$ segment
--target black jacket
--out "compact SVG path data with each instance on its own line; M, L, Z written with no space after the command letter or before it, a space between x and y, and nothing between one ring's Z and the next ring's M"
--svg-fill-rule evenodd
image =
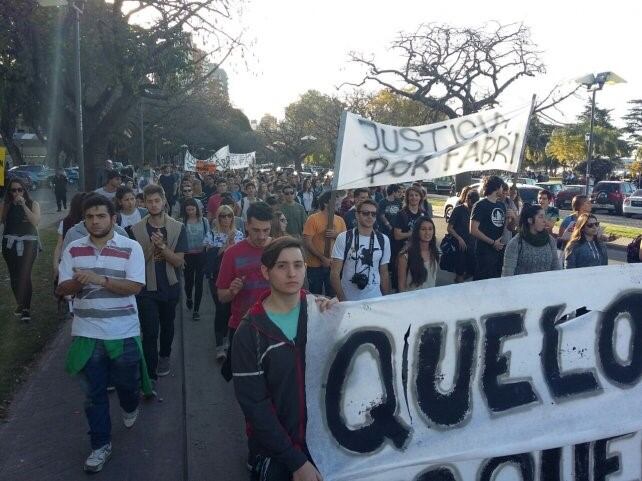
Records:
M301 304L297 332L294 342L287 339L279 328L267 316L262 303L269 293L265 293L249 311L240 324L233 338L232 365L235 393L246 419L250 453L274 458L286 465L292 473L308 461L305 433L307 418L305 392L305 349L307 338L307 310L306 293L301 290Z

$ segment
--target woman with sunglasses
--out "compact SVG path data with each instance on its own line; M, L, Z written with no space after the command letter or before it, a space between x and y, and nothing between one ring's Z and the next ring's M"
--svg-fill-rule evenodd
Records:
M23 180L15 177L10 180L0 211L0 218L4 228L2 243L2 254L8 268L11 287L17 304L14 314L26 322L31 320L30 309L32 294L31 272L37 255L39 243L37 226L40 220L40 207L38 203L30 198L29 193Z
M599 223L594 215L585 213L579 215L569 241L565 250L565 261L564 265L566 269L599 266L608 264L608 256L606 247L604 243L600 242Z
M398 277L399 291L404 292L427 288L435 287L437 275L439 268L439 254L436 242L436 232L435 225L432 219L428 217L420 217L414 224L407 246L403 248L398 257Z
M270 236L274 239L285 236L289 235L287 231L288 221L284 213L279 210L275 210L273 214L273 218L271 224L271 229Z
M223 303L219 301L215 284L218 276L223 255L226 250L244 239L243 233L234 226L234 213L232 207L228 205L221 205L217 211L211 227L211 248L208 252L207 257L207 264L206 268L212 297L216 307L214 324L215 330L215 334L216 356L218 361L224 361L226 357L227 347L224 343L228 328L228 321L231 313L230 308L230 303Z

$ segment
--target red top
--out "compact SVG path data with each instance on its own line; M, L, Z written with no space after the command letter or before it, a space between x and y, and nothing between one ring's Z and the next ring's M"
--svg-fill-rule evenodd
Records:
M222 202L222 196L219 194L214 194L209 198L207 206L207 210L212 216L216 216L216 214Z
M246 239L225 250L215 287L228 290L234 278L243 278L243 288L233 299L231 305L231 316L227 325L233 329L237 328L241 320L248 310L270 286L268 281L264 279L260 268L263 249L252 246Z

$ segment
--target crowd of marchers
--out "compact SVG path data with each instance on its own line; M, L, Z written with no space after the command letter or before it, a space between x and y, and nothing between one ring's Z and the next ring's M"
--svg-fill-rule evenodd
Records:
M432 207L421 184L397 184L332 193L332 177L303 176L293 172L238 170L202 175L165 166L158 178L148 177L143 183L107 166L95 191L75 193L59 226L52 267L58 302L71 305L72 335L65 370L79 377L84 391L91 450L83 468L88 472L100 472L112 454L109 392L115 391L126 428L135 426L142 399L154 397L162 386L160 379L171 372L176 309L182 298L194 321L202 320L200 310L205 284L215 304L213 349L221 365L221 375L232 383L247 424L248 462L251 480L322 480L307 449L304 370L309 292L321 309L331 309L333 304L434 287L440 268L455 273L455 283L553 270L603 265L608 262L604 236L586 195L573 198L573 211L555 231L560 212L551 204L552 194L541 190L536 204L522 203L517 190L495 175L484 178L479 189L465 188L449 219L445 235L438 246ZM8 268L18 318L31 322L31 270L40 249L38 226L42 212L21 179L13 178L7 186L0 213L3 226L2 253Z

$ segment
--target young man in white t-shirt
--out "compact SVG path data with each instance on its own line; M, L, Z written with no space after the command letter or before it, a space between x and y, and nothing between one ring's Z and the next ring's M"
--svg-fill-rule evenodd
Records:
M111 422L107 388L110 383L116 388L123 414L123 422L127 428L132 427L137 418L140 392L142 350L138 315L135 296L145 284L145 261L141 246L134 241L113 231L116 218L113 204L106 197L94 195L87 198L83 205L85 225L90 235L71 242L64 250L59 268L59 284L55 293L60 296L74 295L74 319L72 325L73 340L68 355L66 366L68 372L82 375L82 385L86 396L85 411L90 428L91 452L84 465L85 472L99 472L111 455Z
M247 223L247 211L251 203L261 200L256 197L256 185L252 182L247 182L244 187L244 189L246 196L242 198L236 204L236 215L241 218Z
M390 290L390 282L388 268L391 253L390 244L388 237L374 229L378 207L374 200L368 199L359 203L356 208L357 228L343 232L337 236L333 249L330 282L340 301L346 300L350 301L368 299L388 294ZM351 242L345 256L347 241Z

